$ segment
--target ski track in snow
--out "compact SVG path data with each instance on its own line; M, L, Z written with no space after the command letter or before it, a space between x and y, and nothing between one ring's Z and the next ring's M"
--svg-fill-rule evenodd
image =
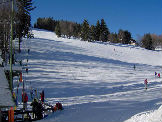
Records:
M29 59L28 65L29 69L29 73L24 75L24 79L26 80L26 87L28 92L31 86L40 92L43 88L45 91L45 95L46 99L49 103L54 105L58 101L63 103L65 110L49 117L46 121L60 121L58 122L67 121L93 121L103 121L112 122L116 121L121 122L140 112L155 109L160 106L156 104L161 101L161 78L157 78L154 76L154 72L161 72L161 61L160 56L162 56L161 52L155 51L149 51L142 48L132 46L117 44L106 44L87 42L71 39L57 38L55 34L51 32L39 30L32 30L36 38L24 41L22 45L26 48L30 47L30 53L27 57L25 54L23 58L28 57ZM143 83L146 78L148 79L148 90L146 91ZM90 118L83 118L86 113ZM132 69L134 64L136 64L136 70ZM103 114L99 113L103 110Z

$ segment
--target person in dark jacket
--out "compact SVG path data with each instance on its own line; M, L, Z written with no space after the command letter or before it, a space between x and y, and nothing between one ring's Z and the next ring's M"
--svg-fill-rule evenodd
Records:
M35 100L31 103L33 114L33 118L37 118L37 114L36 116L37 110L38 102L36 98L33 99Z
M33 99L35 100L31 103L33 114L33 118L38 119L38 120L43 118L43 108L42 104L37 101L37 99Z
M36 114L38 119L42 119L43 117L43 107L41 103L39 102L37 107L37 111Z

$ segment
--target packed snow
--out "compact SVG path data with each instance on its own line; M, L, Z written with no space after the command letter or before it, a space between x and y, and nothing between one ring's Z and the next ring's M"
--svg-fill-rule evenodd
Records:
M12 99L12 96L10 91L8 82L5 76L5 72L3 67L0 67L0 99L1 97L0 103L0 107L4 108L2 107L6 108L4 107L14 106L15 105Z
M104 122L162 122L162 108L160 107L162 103L161 95L162 79L154 75L155 72L162 73L162 51L153 51L130 45L129 45L95 42L89 42L76 39L57 38L55 33L43 30L33 29L34 37L33 39L27 39L22 42L22 47L26 50L22 51L24 57L23 64L27 64L29 71L28 73L24 73L23 76L25 82L26 90L29 92L31 88L36 89L38 92L45 91L45 100L49 103L53 105L57 102L61 102L64 107L64 111L59 111L49 115L48 117L40 121L47 122ZM148 81L148 89L144 90L144 81L147 77ZM27 51L30 47L30 53L27 55ZM28 63L25 58L30 58Z

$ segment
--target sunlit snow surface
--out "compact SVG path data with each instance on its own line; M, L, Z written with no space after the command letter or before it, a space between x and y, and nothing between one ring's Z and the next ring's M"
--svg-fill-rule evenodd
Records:
M62 103L65 109L62 111L49 115L44 121L51 122L49 121L64 122L123 122L130 118L132 118L127 122L144 122L140 117L147 118L146 113L148 116L154 113L149 114L145 111L155 110L158 109L161 104L162 91L161 90L162 79L154 76L155 71L161 74L162 68L162 51L152 51L141 48L128 45L93 42L87 42L73 39L59 38L52 32L34 29L33 31L35 38L24 41L22 45L25 49L30 47L30 54L25 56L29 58L28 67L29 65L29 74L24 73L24 78L26 81L26 88L28 92L31 86L39 91L45 89L45 100L54 105L58 101ZM145 90L143 82L147 77L148 81L148 90ZM133 68L134 64L136 65L136 69ZM150 122L154 122L154 118L152 121L147 120ZM162 122L160 120L155 122ZM139 117L138 113L141 113Z

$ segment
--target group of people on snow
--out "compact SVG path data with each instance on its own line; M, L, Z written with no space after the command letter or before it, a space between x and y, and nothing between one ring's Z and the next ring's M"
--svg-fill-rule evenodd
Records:
M148 80L146 78L144 81L145 89L147 89ZM160 77L160 73L155 72L155 77L161 78Z
M30 90L31 99L33 100L31 104L29 105L32 106L33 118L39 120L43 118L43 112L45 109L44 110L45 104L46 106L45 99L44 90L42 90L41 94L40 92L40 96L38 99L37 91L33 89L32 90L31 92ZM27 109L28 96L26 91L23 91L22 94L22 98L23 106L24 110L28 110ZM51 110L54 111L59 110L63 110L62 104L58 102L55 106L52 106Z
M160 77L160 73L155 72L155 77L161 78Z
M33 118L38 119L42 119L43 117L43 105L42 105L44 102L44 89L40 94L40 102L37 96L36 89L34 92L36 93L32 94L31 93L31 97L33 100L31 104L30 104L32 107L33 114ZM27 94L24 90L22 93L22 100L24 107L23 105L24 110L28 110L27 109L28 95Z
M35 97L34 100L30 105L32 106L33 116L33 118L38 119L38 120L43 118L43 107L41 102L38 102L38 101Z

